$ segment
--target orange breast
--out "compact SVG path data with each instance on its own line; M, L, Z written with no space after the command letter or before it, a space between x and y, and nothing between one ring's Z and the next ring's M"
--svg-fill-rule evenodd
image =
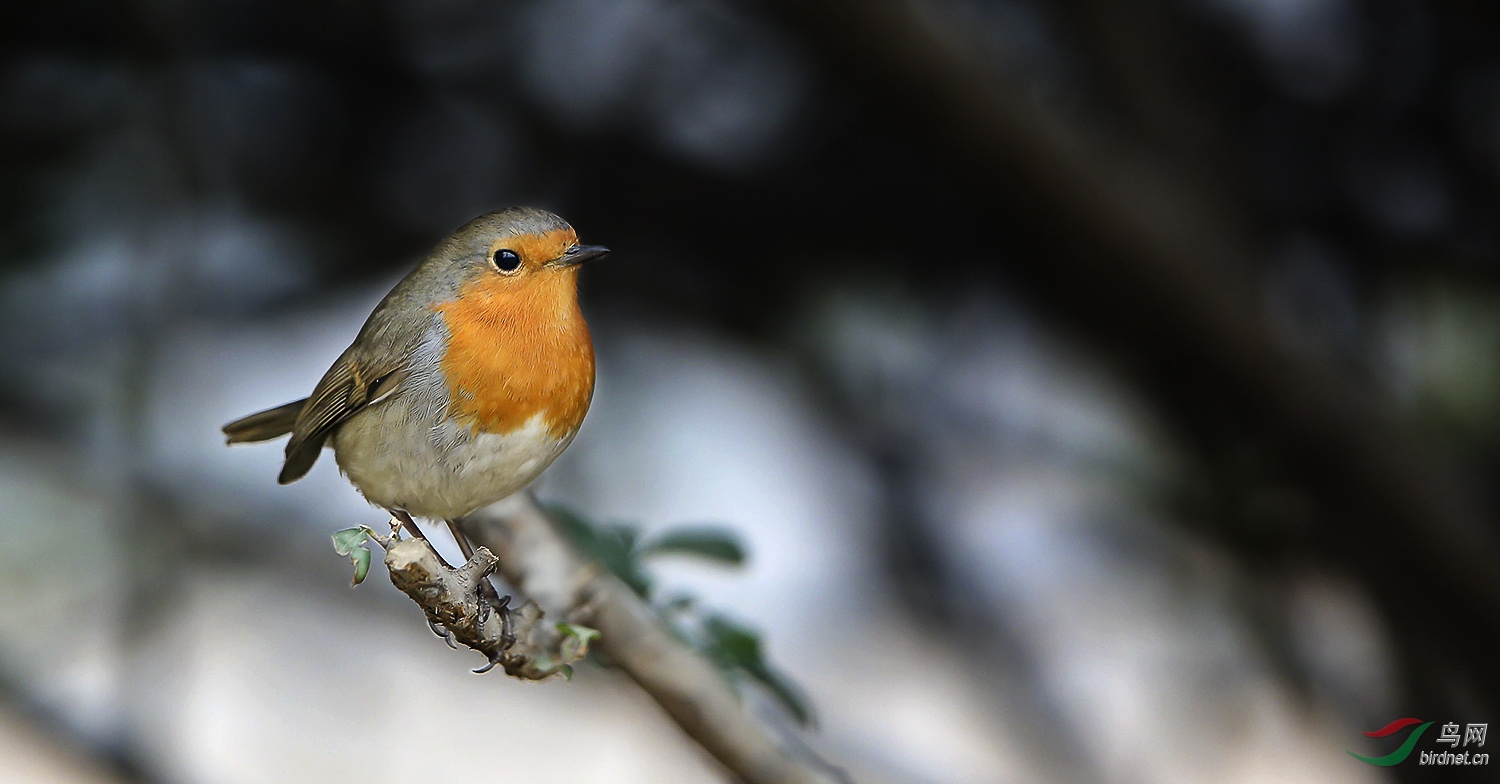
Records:
M586 413L593 393L595 370L592 342L576 299L576 269L541 270L523 282L486 275L463 287L457 300L435 306L442 316L451 336L442 364L450 397L449 414L483 433L510 433L540 414L550 433L560 438L578 429Z

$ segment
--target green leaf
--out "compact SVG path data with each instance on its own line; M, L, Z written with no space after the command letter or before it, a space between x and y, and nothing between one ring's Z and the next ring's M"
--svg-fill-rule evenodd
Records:
M367 540L371 529L365 526L358 526L335 532L332 536L333 543L337 554L344 556L349 556L359 547L363 546Z
M352 580L351 586L356 586L362 583L368 574L371 560L371 551L366 547L360 547L352 557L354 568L354 574Z
M555 526L583 553L602 565L646 600L651 601L652 580L642 565L645 559L665 555L685 555L731 565L743 564L748 556L738 537L731 530L710 526L688 526L671 529L641 543L638 527L621 523L594 523L562 506L546 504L545 511ZM653 608L666 627L678 638L690 644L715 663L725 677L738 682L753 681L764 687L804 726L814 721L808 700L800 688L765 661L759 634L719 615L701 615L691 596L677 595ZM565 635L559 650L566 662L546 663L546 668L571 676L566 661L586 656L589 643L599 635L596 630L559 623L558 630Z
M769 665L763 654L760 636L755 632L722 616L710 615L704 619L703 626L706 637L704 653L726 670L740 673L764 685L801 725L809 726L814 720L809 702L801 688Z
M758 665L761 660L761 646L759 634L720 615L710 615L703 619L703 628L707 636L707 652L723 666L738 668Z
M556 627L559 632L566 636L579 639L581 643L587 645L592 641L599 638L601 633L597 630L590 627L563 622L559 622Z
M546 505L544 508L550 518L584 554L601 564L643 598L650 598L651 578L640 568L640 563L635 551L638 534L636 527L620 523L593 524L578 514L558 505Z
M373 530L364 525L338 531L331 536L336 552L340 555L349 557L354 567L354 573L351 586L356 586L363 582L368 573L372 554L366 544Z
M730 565L742 565L746 559L746 552L737 535L729 529L709 526L694 526L669 529L640 546L637 551L638 557L648 557L677 554L692 556Z
M588 651L589 644L600 636L600 632L588 627L559 622L555 628L564 636L559 649L564 662L570 662L583 657Z
M806 694L800 687L777 670L768 667L756 672L748 672L749 675L770 689L772 693L802 727L810 727L815 725L816 719L812 711L811 703Z

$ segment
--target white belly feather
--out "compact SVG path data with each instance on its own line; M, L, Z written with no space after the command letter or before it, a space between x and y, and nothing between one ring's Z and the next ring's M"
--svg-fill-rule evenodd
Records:
M399 508L419 517L453 519L500 500L526 487L560 455L572 439L572 433L560 439L549 433L540 413L517 429L507 434L441 432L445 429L458 429L451 423L440 424L432 434L424 434L396 410L400 401L389 401L359 414L341 427L334 440L336 461L348 478L372 504L389 509Z

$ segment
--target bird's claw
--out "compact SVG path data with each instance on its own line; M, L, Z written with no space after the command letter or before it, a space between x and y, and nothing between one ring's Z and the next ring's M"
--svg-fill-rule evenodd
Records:
M501 606L502 618L502 625L501 640L502 650L509 649L516 641L516 636L514 632L514 627L513 616L509 609L510 596L506 595L502 600Z
M501 652L510 646L505 640L505 630L510 628L510 614L508 608L509 597L508 595L497 602L482 596L479 603L480 607L479 625L482 627L488 620L493 609L499 611L502 615L502 639ZM496 652L485 665L472 671L476 674L486 673L500 663L500 653Z
M501 615L502 630L501 635L501 650L509 649L515 641L513 616L510 610L510 603L513 598L509 594L495 598L492 591L488 596L481 594L479 624L482 625L487 622L492 611L498 611Z
M501 652L508 649L515 643L514 622L509 606L512 596L506 595L496 598L481 596L479 604L478 626L483 626L488 620L492 612L498 611L501 615ZM458 649L453 632L436 621L429 619L428 624L431 631L442 639L451 648ZM502 661L498 652L485 665L472 671L479 675L488 672Z
M456 643L452 632L435 621L429 620L429 628L433 633L442 638L447 645L451 648L457 650L458 646Z
M507 650L515 643L514 625L513 616L510 609L511 595L507 594L496 599L491 599L482 603L488 607L492 606L496 611L500 612L502 628L501 633L501 650ZM488 618L488 613L483 617Z

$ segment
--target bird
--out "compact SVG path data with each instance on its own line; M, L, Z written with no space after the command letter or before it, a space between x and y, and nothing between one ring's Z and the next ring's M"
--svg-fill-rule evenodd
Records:
M334 362L306 398L243 417L222 427L229 444L269 441L290 434L278 482L285 485L306 476L326 446L331 448L340 471L369 503L384 509L413 536L425 538L413 517L445 521L467 560L474 550L455 520L525 489L572 443L591 404L595 382L595 358L591 336L577 300L577 282L581 266L608 255L607 247L580 244L574 228L556 214L530 207L513 207L477 216L440 242L374 309L348 348ZM485 580L486 598L504 610L504 603Z

